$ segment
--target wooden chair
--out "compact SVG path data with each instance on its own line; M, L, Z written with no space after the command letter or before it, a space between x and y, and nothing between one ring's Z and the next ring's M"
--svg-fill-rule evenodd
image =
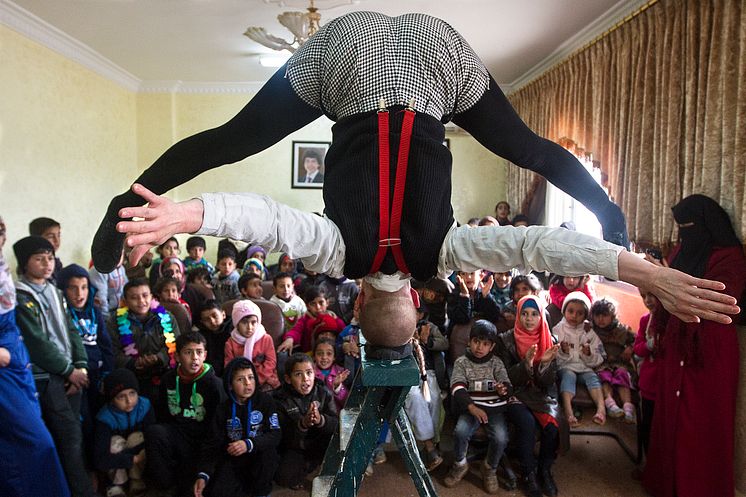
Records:
M273 296L274 292L274 287L273 282L274 281L271 280L267 281L263 281L262 284L263 293L263 297L268 300Z

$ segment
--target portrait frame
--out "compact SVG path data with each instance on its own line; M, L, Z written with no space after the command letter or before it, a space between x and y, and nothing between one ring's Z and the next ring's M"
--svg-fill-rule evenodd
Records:
M308 141L292 141L292 164L291 187L299 189L319 189L323 188L323 175L325 171L325 156L332 142ZM306 182L307 172L305 166L305 159L309 154L311 161L314 157L321 159L318 171L312 182Z

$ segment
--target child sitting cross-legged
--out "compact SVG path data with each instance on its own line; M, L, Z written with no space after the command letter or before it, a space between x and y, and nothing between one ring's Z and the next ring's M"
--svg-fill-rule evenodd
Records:
M338 413L332 395L322 382L316 379L311 358L304 353L295 353L287 361L285 367L285 382L282 388L275 393L282 432L282 439L279 450L280 456L280 463L276 476L277 483L285 487L296 489L302 488L306 477L321 463L333 433L338 427Z
M237 357L226 366L223 384L228 397L217 409L210 431L203 444L199 459L197 479L194 484L194 497L250 496L268 496L272 489L272 482L279 460L276 449L281 439L281 432L275 401L258 387L256 370L250 360L244 357Z
M226 319L226 313L216 300L207 300L200 310L200 321L197 326L199 331L205 338L207 351L206 362L212 366L216 375L222 378L225 361L225 345L230 336L233 326L231 319Z
M595 369L602 384L604 400L608 415L615 418L624 417L624 422L632 424L636 423L635 407L631 400L632 376L634 369L634 364L632 360L635 335L630 328L617 320L615 304L608 299L599 299L591 305L591 315L594 331L600 339L603 345L605 353L605 358L602 364ZM623 404L621 410L613 396L616 389Z
M444 481L445 487L454 487L468 472L467 452L469 441L480 425L484 425L488 433L489 445L486 459L480 464L484 487L488 493L497 493L498 489L496 470L508 441L508 432L504 414L508 399L513 389L505 367L500 359L492 354L497 340L497 332L494 324L486 320L477 320L471 327L469 346L465 354L455 361L451 378L451 392L455 409L458 414L458 419L454 433L454 463Z
M145 436L147 458L146 471L148 487L163 491L170 491L180 496L191 492L197 468L199 450L211 426L216 409L224 400L223 386L209 364L204 363L206 354L204 337L197 332L188 332L178 337L176 343L176 356L178 360L178 367L164 375L156 408L158 423L147 428Z
M557 360L560 382L560 395L564 412L571 427L579 426L579 422L573 412L571 402L576 392L576 384L578 380L583 382L596 406L596 412L592 420L599 425L604 425L606 420L603 396L599 379L594 369L602 363L605 355L603 345L601 341L587 321L590 309L590 302L587 296L581 292L571 292L565 297L562 308L563 318L552 330L560 345Z
M234 326L229 339L225 342L224 353L225 366L234 358L243 356L252 361L257 373L257 386L264 391L276 389L281 385L276 372L277 362L273 339L266 331L261 322L261 311L258 306L249 300L239 300L234 305L232 311L232 321Z
M313 354L315 377L326 385L333 394L336 406L338 411L342 409L349 393L344 383L349 376L350 372L339 365L335 364L335 343L333 339L325 338L321 338L316 340L314 345Z
M144 429L155 422L155 414L148 399L138 395L138 380L129 369L120 368L115 370L103 380L104 392L107 402L97 414L95 426L95 463L97 469L108 473L111 486L106 490L107 497L142 495L145 489L142 476L145 465L144 436ZM130 488L125 492L126 483Z

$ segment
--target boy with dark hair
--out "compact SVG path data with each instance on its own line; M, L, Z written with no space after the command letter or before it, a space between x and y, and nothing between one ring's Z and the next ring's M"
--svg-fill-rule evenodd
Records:
M259 388L257 372L252 362L247 357L236 357L226 367L223 383L228 399L218 407L208 436L201 448L198 478L194 485L194 496L269 495L272 489L272 482L279 460L276 449L282 439L276 404L272 397Z
M224 369L225 353L224 351L226 342L229 338L233 327L231 319L226 317L226 313L216 300L208 300L202 307L199 314L200 320L197 325L200 332L206 340L206 345L207 351L206 362L212 366L216 375L222 378Z
M197 267L205 267L211 274L214 273L214 267L203 257L206 250L206 243L205 239L199 236L192 236L187 239L186 248L189 255L184 260L184 264L187 272Z
M95 432L95 463L98 470L107 472L112 486L107 489L106 497L115 497L128 495L132 497L142 495L145 487L142 478L145 463L144 440L143 433L147 427L155 423L155 415L150 402L147 398L138 396L138 380L129 369L120 368L115 370L103 380L103 391L107 402L97 414ZM129 493L125 494L123 487L129 481Z
M223 250L218 254L217 265L217 270L213 278L212 283L215 299L221 304L227 301L240 298L241 295L238 288L238 281L240 276L236 268L236 254L229 250Z
M180 495L190 489L195 474L200 445L208 431L217 407L224 399L223 387L210 365L204 362L206 355L206 340L200 333L191 331L179 336L176 341L176 355L178 362L178 368L167 372L163 377L156 409L158 423L149 427L145 436L146 443L148 484L158 489L168 490L176 488Z
M67 319L60 291L48 281L55 267L54 248L47 239L37 236L30 236L17 241L13 246L21 277L16 283L17 298L16 317L31 361L43 417L55 442L59 456L73 496L93 496L93 488L84 466L82 433L80 419L81 390L88 386L87 358L82 339Z
M444 481L445 487L453 487L463 478L468 471L467 453L469 440L481 424L485 425L490 440L486 459L480 464L484 486L487 493L497 493L498 489L496 470L508 441L508 432L504 412L513 389L505 367L501 360L492 353L498 337L494 324L485 320L477 320L471 327L469 346L466 353L455 361L451 378L451 392L455 409L459 416L454 432L455 444L454 464Z
M449 314L452 318L452 324L466 324L472 319L485 319L496 323L500 317L500 309L492 293L493 280L490 275L486 282L482 280L483 273L482 269L471 272L459 272L457 276L458 296L452 312L449 308Z
M289 273L281 272L274 276L273 281L273 295L269 300L275 303L281 308L284 320L284 332L289 331L295 324L307 311L305 303L295 292L292 277Z
M313 286L307 289L303 297L306 303L307 311L284 336L284 341L277 347L277 352L290 352L299 347L298 351L305 352L310 352L312 348L314 335L314 328L322 316L329 315L338 325L337 329L341 331L345 326L344 322L340 319L332 312L327 310L327 303L326 294L323 289Z
M42 217L32 220L29 224L29 236L39 236L48 240L51 244L55 253L55 266L51 279L57 285L59 274L63 267L62 263L56 254L59 250L61 242L61 227L60 223L51 218Z
M116 367L125 367L134 372L139 381L141 394L153 401L158 397L158 391L162 376L170 369L176 366L175 354L176 348L175 340L180 331L174 316L159 305L155 309L151 309L152 295L147 279L141 278L129 281L124 287L124 298L125 306L118 309L109 324L109 331L111 335Z
M302 488L306 475L314 470L321 462L334 430L338 428L338 415L332 394L321 381L316 379L312 360L307 354L295 353L287 361L285 365L284 386L275 394L282 433L282 441L280 445L280 464L276 477L277 484L296 490Z
M242 298L247 299L265 300L263 294L262 278L259 274L251 272L243 273L238 281L237 285Z

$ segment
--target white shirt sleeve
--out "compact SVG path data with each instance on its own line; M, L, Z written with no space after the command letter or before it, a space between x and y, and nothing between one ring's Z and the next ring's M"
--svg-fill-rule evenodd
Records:
M623 248L593 237L565 229L536 226L529 227L495 226L474 227L462 226L452 228L448 233L441 248L438 271L440 277L445 277L452 271L472 271L483 269L495 272L504 272L517 267L523 274L531 270L548 271L567 276L579 276L585 274L603 275L614 280L618 279L618 257Z
M300 259L306 268L338 278L343 276L345 257L345 245L338 227L328 218L301 211L279 203L266 196L252 193L206 193L199 196L204 206L203 224L196 234L231 238L259 245L271 252L285 252L295 259Z

